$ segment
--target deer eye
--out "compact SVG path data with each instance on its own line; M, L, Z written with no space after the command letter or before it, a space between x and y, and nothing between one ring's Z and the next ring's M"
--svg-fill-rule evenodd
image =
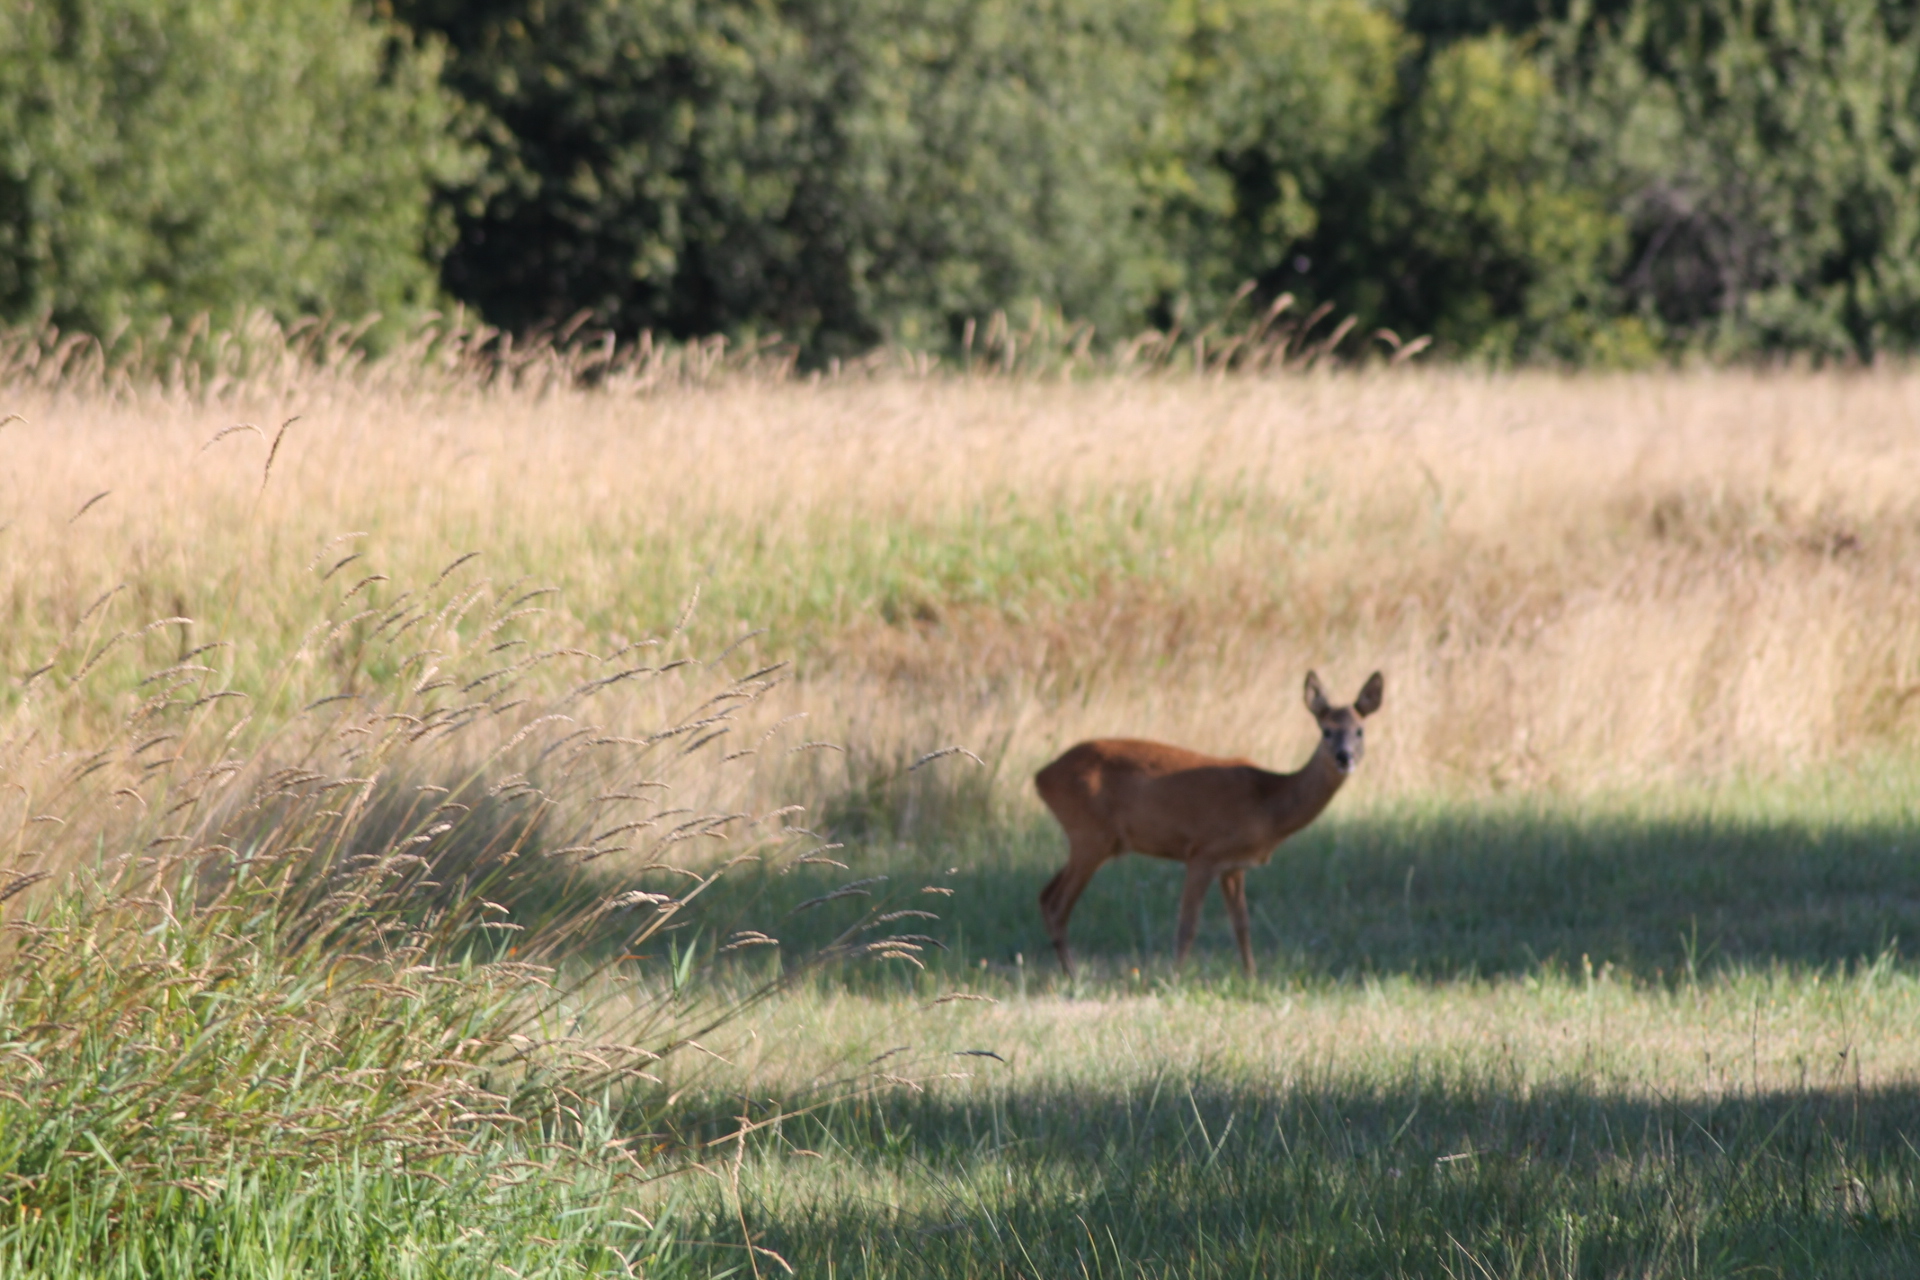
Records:
M1354 732L1356 739L1364 738L1364 728L1356 728Z

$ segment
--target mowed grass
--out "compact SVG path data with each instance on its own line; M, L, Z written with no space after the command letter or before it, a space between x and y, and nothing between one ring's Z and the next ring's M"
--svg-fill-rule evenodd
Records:
M739 1245L742 1226L806 1276L1564 1276L1907 1275L1920 1260L1920 983L1899 948L1920 921L1913 768L1885 763L1790 782L1595 798L1360 803L1305 833L1250 878L1261 978L1242 980L1217 904L1185 974L1169 966L1177 869L1132 857L1102 870L1073 921L1082 977L1069 984L1044 946L1033 897L1059 855L1059 837L1035 827L929 846L852 848L847 877L892 876L906 905L936 884L948 950L913 970L820 983L730 1038L682 1137L719 1136L734 1117L790 1114L705 1192L707 1236ZM817 1111L819 1084L852 1062L876 1062L899 1082ZM762 883L761 913L776 920L827 882ZM829 902L771 927L795 946L832 925Z
M786 1124L740 1174L738 1197L748 1228L806 1275L1098 1275L1561 1276L1908 1275L1916 1264L1916 1098L1912 979L1873 968L1848 980L1749 972L1668 990L1565 977L1437 987L1394 977L1314 990L1164 992L1090 999L1014 995L984 1013L841 995L788 1009L793 1033L879 1052L917 1041L924 1083ZM785 1100L790 1069L766 1062L741 1085L766 1113ZM741 1213L714 1204L705 1232L724 1242Z
M1595 967L1656 985L1733 968L1829 969L1913 947L1920 938L1920 777L1910 762L1882 759L1794 778L1577 796L1367 798L1365 766L1319 822L1281 846L1267 866L1248 874L1253 933L1263 978L1283 985L1400 976L1427 982L1510 978ZM976 971L1024 982L1031 993L1067 989L1037 911L1037 891L1065 861L1065 838L1042 812L1015 824L981 826L909 843L875 836L839 852L846 871L809 865L762 873L743 868L709 892L716 919L756 916L798 954L838 931L834 903L793 913L793 907L851 879L887 878L866 888L897 906L935 909L945 949L926 957L930 970L959 981ZM1183 867L1172 862L1128 854L1102 867L1077 906L1070 926L1085 985L1166 981ZM1210 980L1239 967L1217 892L1208 898L1194 956Z

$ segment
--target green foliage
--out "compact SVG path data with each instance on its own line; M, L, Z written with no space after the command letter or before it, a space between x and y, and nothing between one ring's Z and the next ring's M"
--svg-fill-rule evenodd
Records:
M1546 21L1565 17L1570 0L1403 0L1402 19L1409 30L1429 39L1447 39L1470 35L1481 35L1497 29L1516 34L1531 31Z
M1357 178L1386 137L1388 117L1398 95L1398 68L1415 48L1394 22L1379 9L1345 0L1241 0L1232 4L1175 5L1180 58L1168 111L1183 144L1174 151L1180 186L1157 180L1160 169L1141 167L1144 193L1161 204L1168 240L1182 249L1188 268L1181 282L1204 318L1211 318L1244 281L1256 280L1272 295L1288 288L1313 298L1310 260L1304 269L1294 262L1296 246L1319 231L1330 188Z
M1920 41L1907 8L1868 0L1643 0L1614 21L1582 16L1561 33L1572 101L1592 149L1610 165L1614 206L1630 222L1632 246L1619 271L1627 306L1668 336L1671 345L1724 356L1797 351L1825 357L1867 358L1920 346Z
M844 56L864 67L849 120L845 178L848 205L861 211L848 229L849 294L861 311L855 327L920 344L959 331L963 318L1039 302L1110 331L1122 328L1178 282L1154 226L1142 218L1134 173L1121 161L1138 139L1162 135L1169 55L1158 4L1058 0L1038 8L999 0L953 0L926 6L891 2L826 8L853 15L844 28Z
M329 0L267 6L253 0L37 0L0 10L0 318L97 332L196 313L415 314L443 288L514 332L590 317L623 335L785 337L817 364L889 343L956 351L999 311L1117 345L1148 327L1190 330L1226 319L1252 288L1256 307L1290 293L1303 313L1325 302L1370 330L1433 335L1441 352L1499 361L1637 363L1665 356L1867 358L1920 347L1920 37L1910 6L1887 0L1061 0L1021 6L1006 0L395 0L400 26Z
M520 327L588 308L620 331L659 328L681 335L776 328L823 357L885 340L939 344L996 309L1039 303L1122 336L1187 293L1217 311L1240 282L1285 260L1285 245L1312 225L1323 173L1365 152L1389 97L1401 44L1393 22L1357 0L1250 0L1223 5L1057 0L1039 8L986 0L686 4L505 1L455 6L421 0L402 12L452 42L451 82L496 118L488 175L463 194L461 242L448 264L448 284L498 322Z
M432 211L430 184L460 178L470 167L452 131L459 104L437 84L440 57L396 28L371 25L341 0L71 0L65 4L31 0L0 7L0 321L52 323L99 333L208 311L231 317L262 306L280 315L401 313L432 301L436 292L430 260L444 244L444 216Z
M1920 44L1908 8L1872 0L1600 0L1536 7L1528 22L1515 4L1413 4L1406 21L1431 39L1416 62L1391 135L1350 188L1331 191L1310 257L1325 264L1330 294L1369 322L1435 335L1444 350L1493 357L1624 364L1691 352L1726 358L1801 352L1820 358L1867 359L1920 345L1913 265L1920 214L1914 162L1920 141Z
M1495 33L1462 41L1442 50L1426 68L1423 85L1403 118L1398 183L1387 186L1374 202L1375 261L1399 266L1380 283L1382 319L1432 335L1453 350L1497 357L1579 354L1593 316L1607 304L1608 268L1616 257L1620 226L1599 191L1581 182L1571 160L1552 82L1539 60L1511 38Z

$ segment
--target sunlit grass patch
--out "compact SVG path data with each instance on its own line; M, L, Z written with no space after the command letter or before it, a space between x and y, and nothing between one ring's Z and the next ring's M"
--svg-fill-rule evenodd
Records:
M1919 1043L1912 1033L1920 998L1912 979L1882 965L1856 975L1750 972L1672 988L1565 975L1437 986L1399 978L1222 997L1194 987L1071 1000L1004 993L996 1006L831 995L791 1004L761 1034L772 1047L741 1063L737 1088L768 1108L819 1064L795 1043L877 1053L913 1038L922 1084L789 1122L749 1167L742 1193L750 1226L807 1274L952 1275L1079 1273L1114 1275L1390 1274L1664 1275L1735 1274L1752 1267L1841 1275L1896 1276L1915 1263ZM730 1226L710 1207L713 1232Z

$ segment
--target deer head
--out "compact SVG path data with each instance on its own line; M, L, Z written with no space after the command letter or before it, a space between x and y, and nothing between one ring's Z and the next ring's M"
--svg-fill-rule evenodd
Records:
M1364 754L1364 718L1374 713L1382 703L1384 692L1384 677L1378 670L1369 677L1351 706L1337 707L1331 704L1316 673L1310 671L1305 679L1304 694L1305 705L1319 724L1322 736L1318 752L1326 754L1341 774L1349 774L1358 765Z

